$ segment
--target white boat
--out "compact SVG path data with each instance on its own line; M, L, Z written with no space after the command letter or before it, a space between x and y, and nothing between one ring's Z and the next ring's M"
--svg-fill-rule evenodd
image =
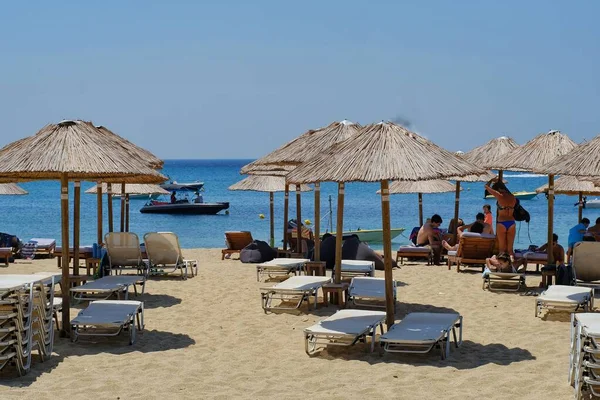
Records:
M383 243L383 229L359 229L351 231L344 231L343 234L345 236L356 234L362 242L373 243ZM391 240L398 236L405 231L405 228L391 228ZM335 231L330 234L335 235Z
M600 199L596 198L594 199L585 201L585 208L591 208L595 209L600 208Z

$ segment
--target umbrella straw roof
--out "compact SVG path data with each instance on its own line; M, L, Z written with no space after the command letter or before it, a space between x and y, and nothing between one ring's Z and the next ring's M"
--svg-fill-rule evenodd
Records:
M146 164L155 169L163 168L164 162L149 151L143 148L138 146L126 139L114 133L107 128L103 126L97 126L98 130L99 130L105 134L110 136L115 140L121 142L126 151L141 161L145 162Z
M287 176L289 182L304 183L328 181L345 182L357 181L370 182L388 180L402 180L415 181L435 179L442 179L453 176L464 176L485 173L482 169L445 150L426 139L400 126L390 122L382 122L364 127L359 133L333 146L316 157L298 167Z
M118 182L147 183L160 183L167 179L149 167L144 162L133 157L123 146L123 142L103 133L87 121L64 121L57 124L51 124L46 126L33 136L8 145L0 150L0 178L11 178L21 180L59 179L66 173L69 180L98 180Z
M249 191L270 192L280 192L285 190L285 177L273 176L250 175L242 180L230 186L229 190ZM307 185L301 185L301 191L311 191L312 189Z
M588 177L600 177L600 135L591 140L578 146L569 153L560 157L545 165L541 166L533 171L539 173L565 175Z
M260 172L260 165L295 166L316 156L320 153L333 145L350 137L358 133L361 128L359 124L346 120L339 122L335 122L325 127L314 130L310 130L288 143L265 156L243 167L241 171L242 174L254 174L258 167Z
M125 189L125 194L138 194L142 195L149 194L147 195L156 194L163 194L167 195L171 193L158 185L152 184L126 184ZM121 185L119 184L113 185L111 187L112 194L121 194ZM97 185L95 185L88 189L84 193L93 194L97 193ZM102 183L102 192L106 193L108 188L106 183Z
M569 152L578 145L567 136L559 131L554 130L544 134L540 134L522 146L516 148L505 156L497 160L492 164L488 165L487 168L492 169L522 171L539 171L550 162L554 163L555 159Z
M3 183L5 184L0 184L0 195L24 195L28 194L28 192L19 186L13 183Z
M389 186L389 193L392 194L424 193L432 194L433 193L439 193L454 192L456 186L445 180L429 180L427 181L394 181ZM376 192L380 195L380 189Z
M600 194L600 187L593 183L593 182L581 180L576 177L564 175L554 181L554 193L559 194L576 195L580 193L585 194ZM547 192L548 188L548 184L545 184L536 189L537 193Z
M474 164L487 168L493 167L495 165L503 158L514 149L518 147L518 144L512 139L505 136L495 138L483 145L475 148L464 154L464 158L473 163Z

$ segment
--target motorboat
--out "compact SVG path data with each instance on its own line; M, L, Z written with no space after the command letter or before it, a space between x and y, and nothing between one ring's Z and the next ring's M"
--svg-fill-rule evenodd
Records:
M203 190L204 182L199 181L184 183L180 183L176 181L170 181L172 182L167 182L160 184L161 188L162 188L168 191L179 191L183 190L192 191L198 191Z
M530 200L536 197L538 193L534 192L520 191L511 193L516 197L515 198L522 200ZM494 199L494 196L490 194L486 194L485 199Z
M208 202L191 202L186 199L180 199L173 203L165 201L151 200L144 205L140 210L141 213L177 214L190 215L213 215L229 208L229 202L216 202L212 203Z
M375 243L383 243L383 229L360 229L360 228L356 230L346 231L343 232L343 236L358 235L360 242ZM401 234L405 231L405 228L391 228L391 239L393 239ZM335 231L330 234L335 235Z
M129 194L129 199L132 200L154 200L159 198L161 194ZM113 200L119 200L119 202L121 198L121 194L113 194L112 196Z
M591 208L595 209L600 208L600 199L596 198L595 199L589 200L586 201L584 207L587 208Z

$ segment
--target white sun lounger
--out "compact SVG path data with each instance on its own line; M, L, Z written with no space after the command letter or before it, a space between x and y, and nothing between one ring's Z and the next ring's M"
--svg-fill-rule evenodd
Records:
M486 288L491 291L518 291L521 287L525 285L525 274L520 273L498 272L493 272L486 269L483 275L483 285L482 287L485 291Z
M352 280L348 290L348 302L353 304L354 306L381 307L385 308L385 278L365 277L354 277ZM394 280L393 283L394 307L396 303L396 283ZM373 302L383 302L383 305L374 304Z
M370 347L371 353L374 349L376 328L379 326L383 335L383 322L385 321L386 313L381 311L375 311L348 309L338 311L333 315L308 328L304 329L305 347L305 352L309 355L315 354L319 348L324 348L331 345L338 346L352 346L360 340L366 341L366 336L371 336L371 345Z
M274 258L276 259L256 265L257 273L257 281L260 281L260 275L266 275L270 277L275 276L286 276L293 272L296 276L300 272L305 263L309 262L309 259L291 258Z
M583 310L584 312L591 311L593 307L593 288L574 286L552 285L536 298L535 313L536 317L540 315L543 309L573 312Z
M137 290L134 284L143 284L144 276L126 275L114 275L112 276L106 276L94 281L88 282L86 284L69 289L73 294L74 299L78 301L84 301L103 300L108 298L115 293L120 300L121 294L123 294L126 301L128 298L129 286L133 286L135 295L137 295Z
M143 303L139 301L123 300L101 300L91 302L86 309L80 311L78 315L71 322L72 328L72 339L74 343L80 336L117 336L124 330L129 330L129 344L132 345L136 337L136 330L143 332L144 326Z
M330 282L331 278L320 276L294 276L282 282L278 283L271 287L265 287L261 289L262 306L265 312L274 309L285 309L283 310L297 309L301 306L302 302L306 300L310 309L310 297L314 296L314 306L317 307L317 294L319 289L325 284ZM271 305L273 300L281 300L282 304L275 306ZM296 302L295 305L285 306L285 302Z
M355 277L358 276L374 276L375 272L375 266L373 261L357 260L341 260L341 275L342 279Z
M414 353L427 353L433 349L437 344L440 347L442 359L448 358L450 351L450 331L452 333L456 348L462 343L462 316L456 313L409 313L401 322L396 324L386 333L380 337L380 341L384 347L385 352ZM456 327L459 331L457 340Z
M178 237L175 233L169 232L151 232L144 235L145 247L151 269L150 273L155 275L162 274L166 274L172 272L180 271L182 279L187 279L189 270L193 278L197 273L197 260L184 259ZM160 266L163 272L156 272Z

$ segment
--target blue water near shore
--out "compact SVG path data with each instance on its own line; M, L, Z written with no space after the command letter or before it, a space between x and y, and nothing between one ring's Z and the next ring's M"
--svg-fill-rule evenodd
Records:
M167 160L162 172L175 180L182 182L200 180L205 181L204 201L230 201L229 215L199 216L189 216L142 214L138 211L144 204L144 200L132 200L130 230L140 235L141 241L144 233L152 231L172 231L178 234L183 248L222 247L224 242L224 232L230 230L250 230L256 239L268 240L269 228L269 194L263 193L227 190L229 186L243 178L239 173L240 168L252 160ZM55 238L60 242L60 183L53 181L21 183L30 194L25 196L0 196L1 212L0 231L14 234L25 241L33 237L44 237ZM346 185L344 229L368 229L381 228L381 213L380 198L376 193L380 184L350 183ZM391 211L392 227L403 227L407 229L404 235L394 239L394 246L407 242L408 231L418 223L418 203L416 194L391 195ZM555 231L560 237L560 243L566 246L568 230L577 223L576 196L558 195L555 204ZM532 216L529 232L533 244L545 243L547 224L547 202L543 194L522 203ZM81 244L91 244L96 241L96 196L83 192L94 184L90 182L83 182L81 213ZM483 183L462 183L460 215L466 222L472 222L476 214L487 201L483 199ZM444 218L443 228L447 226L454 213L454 193L424 195L424 215L429 216L436 212ZM546 176L508 172L504 175L511 191L532 191L547 182ZM331 194L334 216L336 212L336 183L323 183L321 192L322 232L329 226L329 207L328 198ZM283 216L283 193L275 193L275 219L276 239L279 244L282 238ZM314 222L314 196L312 191L302 195L302 219L309 219ZM522 222L514 248L526 248L530 243L527 224ZM584 214L593 222L600 214L600 210L584 210ZM119 228L119 201L114 201L115 229ZM295 196L290 195L290 218L295 217ZM107 228L106 203L104 209L105 233ZM258 218L260 214L265 214L265 219ZM495 202L491 203L495 215Z

